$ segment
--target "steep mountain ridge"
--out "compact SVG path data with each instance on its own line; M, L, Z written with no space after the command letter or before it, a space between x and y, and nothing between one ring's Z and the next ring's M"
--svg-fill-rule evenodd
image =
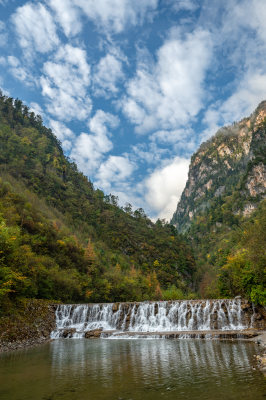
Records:
M171 222L182 232L186 235L194 250L196 261L195 287L202 297L227 297L239 295L247 297L256 303L266 304L266 255L265 250L266 234L266 101L260 104L252 115L233 125L219 130L215 136L201 145L198 151L192 156L187 183Z
M265 150L266 140L266 101L263 101L249 118L245 118L240 122L221 129L209 140L201 145L198 151L192 156L186 185L171 222L181 231L187 231L193 222L201 215L208 213L210 209L215 209L211 223L219 225L227 222L228 218L233 221L235 216L241 215L248 216L265 196L266 182ZM224 213L220 212L224 207Z

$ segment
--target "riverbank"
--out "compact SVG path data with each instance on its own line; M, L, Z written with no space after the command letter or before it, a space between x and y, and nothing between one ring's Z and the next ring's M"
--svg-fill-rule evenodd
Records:
M254 356L256 359L257 365L260 370L264 375L266 378L266 331L262 331L264 332L260 332L260 333L258 336L251 339L249 340L254 342L259 346L258 351L261 354L254 355Z
M35 346L50 341L50 336L51 332L55 327L55 312L57 305L46 300L33 299L29 300L25 300L19 303L15 309L0 318L0 352L3 352L20 349Z

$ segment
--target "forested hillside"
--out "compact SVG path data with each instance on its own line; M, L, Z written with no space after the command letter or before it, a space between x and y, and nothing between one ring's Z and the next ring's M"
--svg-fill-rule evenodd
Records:
M202 144L198 151L192 156L188 180L172 221L179 230L185 232L193 246L197 263L197 286L202 296L207 297L227 297L241 295L259 303L266 303L265 280L266 255L265 251L266 235L265 205L266 191L266 102L262 102L251 116L231 126L221 129L208 141Z
M134 211L130 205L120 208L115 197L94 189L93 184L77 169L76 165L64 156L60 143L49 129L44 126L40 117L31 112L20 100L14 100L1 94L0 99L0 294L0 301L3 307L20 298L40 298L71 302L129 301L194 296L191 292L195 265L191 249L173 226L159 221L152 223L141 208Z

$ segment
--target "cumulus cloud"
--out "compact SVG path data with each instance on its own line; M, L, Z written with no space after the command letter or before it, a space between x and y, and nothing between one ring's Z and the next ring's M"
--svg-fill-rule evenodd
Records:
M145 200L153 216L157 218L165 218L169 220L172 216L176 208L179 199L181 195L187 179L189 164L190 160L185 158L177 157L156 170L141 184L141 188L145 193Z
M113 144L110 139L112 135L108 128L116 128L119 122L117 117L109 113L107 113L101 110L98 110L89 122L90 134L86 133L82 133L76 139L70 155L77 163L81 170L89 174L96 174L99 167L103 159L103 155L109 152L113 148Z
M182 128L174 130L164 130L158 131L152 134L149 138L151 142L156 144L161 147L166 147L171 146L171 152L175 154L180 154L188 156L194 151L196 150L197 142L195 132L192 128L188 127L186 128Z
M110 156L105 162L101 164L99 170L96 175L96 185L97 185L107 192L114 188L115 191L118 186L123 185L124 181L128 179L131 175L134 169L134 164L129 160L127 156Z
M175 129L188 123L191 118L195 117L203 105L203 97L204 93L203 84L206 72L209 65L211 53L211 41L208 33L202 30L189 33L183 41L181 38L169 38L158 51L156 64L151 66L140 63L137 70L136 75L128 84L127 89L127 95L123 100L121 105L125 114L136 127L136 132L142 133L156 129Z
M100 60L97 66L95 67L93 80L94 86L94 94L99 96L100 95L107 97L115 94L119 91L117 86L120 82L124 80L125 76L124 75L122 63L120 59L113 54L109 53L102 58Z
M168 151L167 149L164 149L157 146L156 143L150 142L146 143L136 143L138 144L132 146L131 151L131 157L135 162L139 164L142 163L147 163L150 167L152 164L152 166L160 164L162 159L167 155ZM145 173L147 172L146 170Z
M156 9L158 4L158 0L137 0L133 1L129 0L97 0L46 0L46 2L56 15L56 19L63 29L66 36L73 36L81 32L82 26L82 17L86 17L90 20L98 27L101 32L107 34L112 33L116 34L122 32L125 28L142 24L145 18L152 18L152 14Z
M189 157L201 139L206 139L220 127L250 114L266 94L266 47L265 0L230 0L226 1L196 0L99 0L55 0L33 1L24 0L22 6L16 8L9 25L0 21L0 47L7 44L7 34L12 37L14 27L19 46L14 42L6 55L0 57L3 85L14 77L27 85L34 83L41 88L43 99L36 97L44 109L36 103L30 103L31 109L42 115L46 114L46 119L67 152L78 164L80 169L91 177L98 186L119 196L122 203L128 201L147 210L150 215L170 218L176 207L177 202L185 183ZM119 120L112 113L114 109L123 112L123 128L128 137L128 153L120 144L112 151L119 139L112 138ZM160 30L160 18L169 17L170 31ZM96 109L104 107L107 112L98 110L91 119L92 98ZM76 137L67 125L72 120L71 126L82 133ZM155 25L147 24L143 29L139 26L146 21L151 22L156 14ZM133 40L133 30L126 36L126 31L135 26L136 40ZM163 40L162 45L154 52L154 47L159 40ZM89 31L97 41L86 40ZM140 50L141 43L147 42L147 50ZM134 47L129 50L127 39L133 42ZM132 133L133 127L138 134L148 134L135 137ZM199 132L201 123L205 124L203 133ZM134 60L137 47L136 64L127 62ZM86 22L86 33L80 35ZM38 83L33 78L39 73ZM32 57L37 52L34 65ZM88 54L92 66L88 65ZM124 49L125 56L118 46ZM20 58L22 48L24 57Z
M21 60L14 56L6 56L8 57L1 56L0 59L0 65L7 68L9 73L13 75L13 77L22 82L27 86L32 86L36 84L36 80L32 73L25 67L21 64Z
M265 100L266 96L266 61L265 57L266 45L266 27L264 22L266 17L265 1L261 0L245 0L238 2L231 0L226 6L224 14L218 31L214 33L214 38L219 51L221 44L225 50L231 54L230 61L238 71L234 81L231 81L227 89L232 89L225 98L217 100L206 110L203 122L206 124L206 128L201 135L203 141L212 135L222 126L227 125L244 117L249 115L256 107L260 101Z
M202 139L205 140L211 136L222 126L230 124L243 118L250 115L255 109L260 102L266 99L266 74L260 73L256 73L252 71L247 73L243 78L234 92L223 102L219 102L211 106L205 113L204 122L207 126L202 135Z
M261 39L266 45L266 30L265 21L266 15L265 0L244 0L240 2L232 0L225 6L227 11L224 18L223 23L223 35L239 33L241 29L245 36L248 34L247 28L253 29L256 33L259 39ZM234 24L231 23L234 21Z
M33 3L27 3L21 7L17 8L12 17L12 21L14 25L20 46L25 50L27 56L31 56L34 50L41 53L45 53L49 52L59 45L59 39L56 32L56 26L52 16L45 6L40 3L35 4Z
M240 120L239 119L244 116L247 116L255 109L259 102L266 99L266 73L261 73L253 71L245 75L243 79L240 83L237 89L226 101L221 108L222 116L226 125L228 122Z
M30 108L32 112L33 112L37 115L42 115L40 116L44 115L44 114L43 110L39 104L35 102L31 102L30 104Z
M27 85L31 85L33 80L32 74L30 74L27 70L27 69L22 66L20 61L17 57L13 56L8 56L7 58L7 62L9 66L10 69L9 69L13 76L17 79L24 82Z
M59 121L53 120L49 120L49 125L53 132L60 141L61 141L63 149L68 152L72 147L72 141L74 140L75 136L72 130L68 128L65 124Z
M242 10L246 10L244 17L247 17L247 21L250 25L250 26L256 30L258 35L264 42L266 45L266 27L265 23L266 17L266 12L265 1L263 0L251 0L253 1L249 2L246 0L246 4L242 6Z
M165 130L158 131L154 133L150 136L150 140L156 142L163 144L173 144L182 140L193 133L192 129L188 129L180 128L181 129L167 131Z
M44 64L42 77L40 78L40 82L42 89L42 94L48 98L47 111L58 118L67 121L74 119L83 120L89 116L92 108L90 99L87 93L87 89L90 83L90 67L87 63L86 58L86 51L68 44L60 48L52 61L48 61Z
M137 0L133 1L129 0L100 0L96 1L92 0L73 0L73 4L79 7L83 12L90 19L103 31L108 32L121 33L126 27L134 25L142 24L145 17L157 8L158 0Z
M66 36L74 36L80 32L82 28L81 17L81 13L79 8L75 6L74 2L71 0L47 0L47 3L51 9L55 12L55 16L56 20L61 26Z

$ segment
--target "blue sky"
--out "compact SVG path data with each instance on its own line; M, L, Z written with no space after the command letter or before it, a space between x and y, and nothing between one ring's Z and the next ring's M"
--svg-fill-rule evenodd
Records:
M221 126L229 124L249 115L266 96L266 0L56 0L30 1L0 0L0 87L10 96L21 99L43 118L45 125L50 127L61 141L65 152L92 181L107 194L112 193L119 196L121 206L130 201L134 208L142 207L151 218L171 218L185 184L191 154Z

